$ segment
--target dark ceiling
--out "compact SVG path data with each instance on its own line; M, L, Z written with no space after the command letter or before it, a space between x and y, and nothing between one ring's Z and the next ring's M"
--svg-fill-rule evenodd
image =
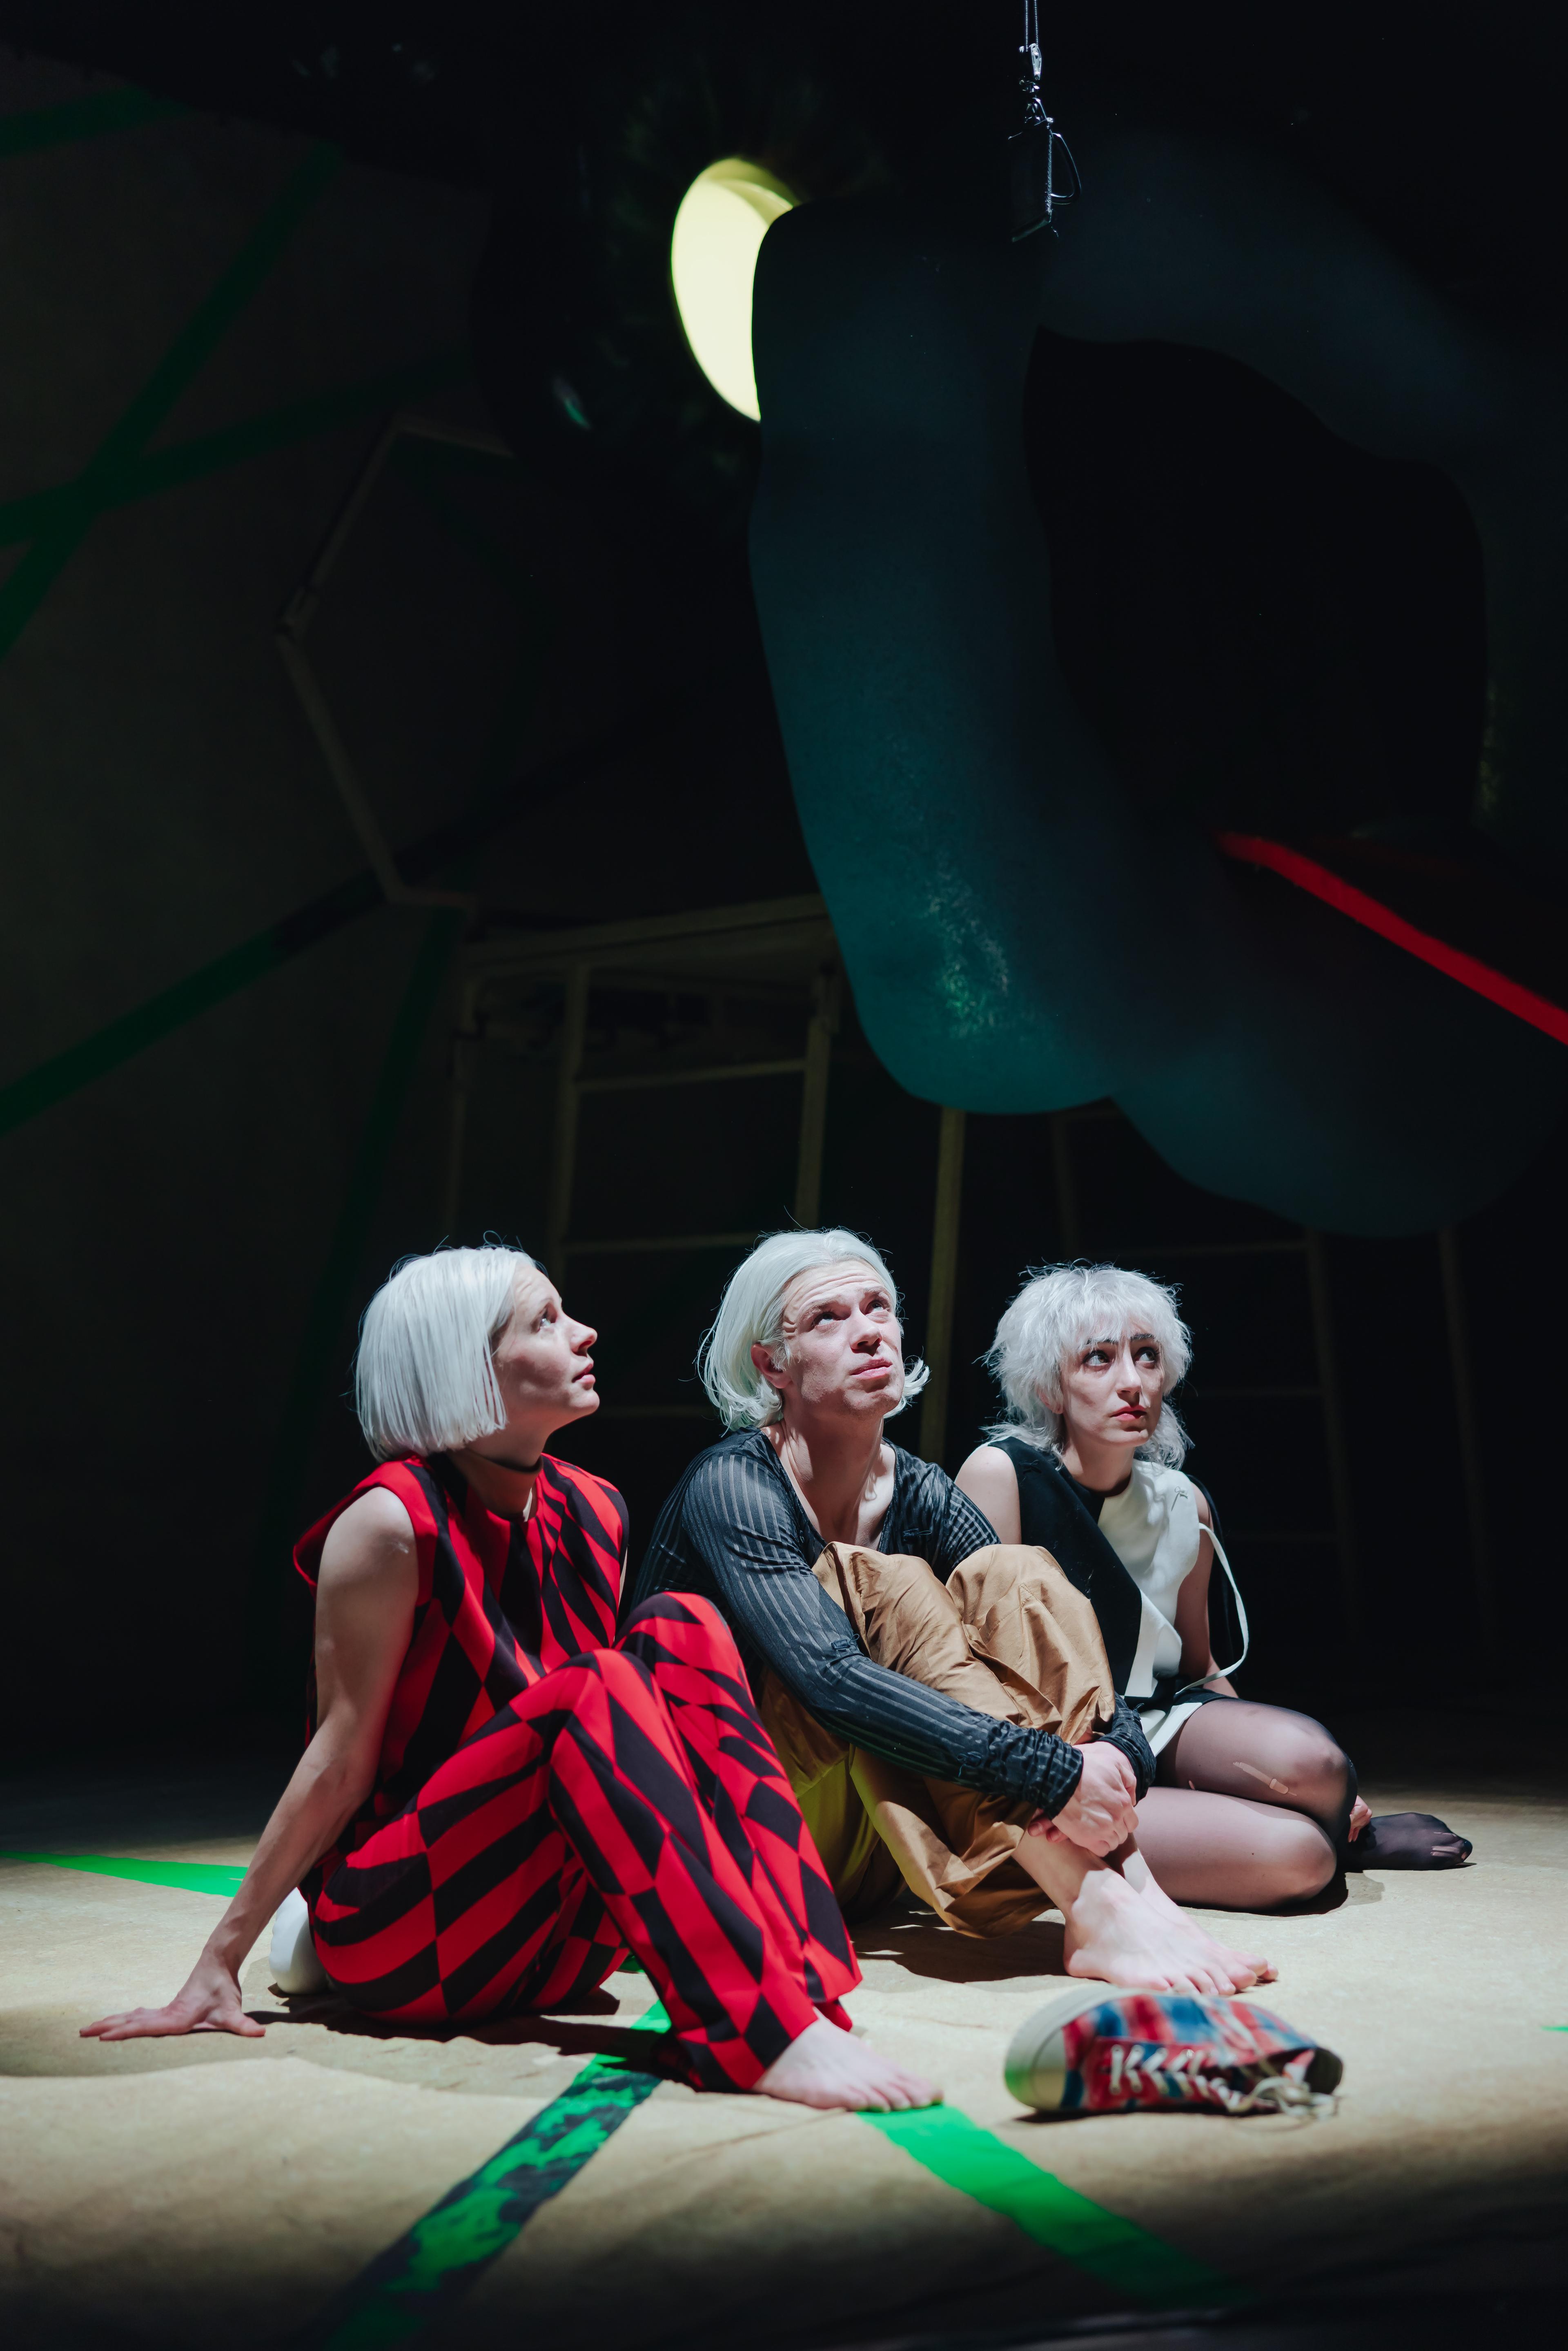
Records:
M621 13L465 0L0 0L0 36L16 47L128 78L194 106L328 135L361 161L481 185L494 144L544 101L555 124L585 120L655 46L666 56L719 33L814 68L911 172L950 146L954 125L1008 110L1020 13L1016 0L912 0L900 7L852 0L805 0L744 14L734 5L648 5ZM1122 98L1286 144L1427 268L1490 305L1533 311L1562 285L1559 22L1555 11L1519 1L1287 5L1217 0L1179 10L1152 0L1045 11L1046 70L1069 128L1074 90L1112 85Z
M708 674L747 680L755 760L782 780L776 731L747 591L741 535L756 438L701 384L662 293L669 220L648 212L642 272L653 298L601 279L604 253L626 255L630 186L657 145L658 107L727 54L765 88L808 87L896 184L956 195L993 176L1016 112L1017 0L798 0L745 12L732 0L655 0L625 13L446 0L0 0L0 38L213 112L330 138L359 162L494 191L496 221L475 301L476 364L494 416L519 450L552 431L552 472L601 515L606 546L632 535L645 508L667 600L729 614ZM1278 817L1260 778L1315 807L1320 829L1422 811L1461 824L1473 781L1484 666L1479 554L1453 490L1423 469L1381 466L1345 448L1270 388L1210 354L1056 348L1029 410L1037 494L1059 580L1058 647L1081 703L1133 781L1179 798L1202 770L1201 820L1255 830ZM1533 339L1558 339L1565 283L1556 17L1520 0L1238 5L1238 0L1098 0L1044 12L1047 89L1066 130L1112 110L1261 141L1331 187L1451 297ZM561 374L587 389L585 350L607 347L643 409L580 447L545 409ZM1346 738L1378 746L1374 783L1347 775ZM1206 746L1215 708L1231 713L1232 748L1217 767ZM716 571L708 550L716 517L730 541ZM1259 605L1291 620L1260 634ZM674 592L689 539L692 578Z

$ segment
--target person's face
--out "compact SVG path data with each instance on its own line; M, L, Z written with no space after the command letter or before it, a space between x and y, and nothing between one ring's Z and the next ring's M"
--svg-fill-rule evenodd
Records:
M1166 1369L1158 1342L1149 1333L1134 1331L1114 1338L1101 1338L1084 1343L1071 1356L1061 1374L1062 1414L1073 1441L1135 1447L1153 1434L1161 1412Z
M752 1347L754 1364L783 1398L786 1423L801 1409L882 1416L902 1403L904 1383L901 1327L889 1290L862 1261L848 1259L802 1276L785 1296L783 1362L776 1362L761 1345Z
M541 1271L526 1271L518 1281L513 1311L494 1350L495 1371L507 1417L507 1428L476 1444L476 1450L506 1454L510 1437L520 1437L531 1444L569 1422L596 1411L600 1403L590 1351L598 1332L567 1315L557 1290Z

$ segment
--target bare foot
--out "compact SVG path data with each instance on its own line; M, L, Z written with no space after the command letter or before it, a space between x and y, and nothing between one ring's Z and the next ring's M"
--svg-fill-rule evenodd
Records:
M941 2093L922 2077L910 2074L820 2017L793 2042L755 2084L758 2094L817 2108L883 2111L920 2107L941 2103Z
M1182 1910L1157 1883L1140 1855L1125 1865L1127 1876L1145 1898L1175 1919L1186 1933L1195 1938L1211 1969L1223 1978L1222 1990L1239 1993L1254 1984L1276 1981L1278 1969L1262 1956L1239 1952L1218 1942L1197 1920ZM1140 1867L1145 1875L1141 1883L1134 1872Z
M1228 1979L1228 1989L1235 1992L1241 1992L1255 1985L1271 1983L1278 1980L1278 1967L1262 1956L1239 1952L1212 1937L1194 1920L1186 1917L1186 1924L1197 1937L1211 1964Z
M1240 1952L1220 1943L1198 1923L1178 1908L1161 1891L1158 1898L1168 1905L1199 1945L1210 1967L1225 1979L1222 1989L1239 1993L1256 1984L1275 1982L1278 1978L1278 1969L1263 1956Z
M1066 1916L1064 1947L1068 1973L1134 1989L1220 1996L1246 1988L1257 1976L1237 1955L1224 1953L1175 1906L1134 1889L1113 1869L1090 1872Z

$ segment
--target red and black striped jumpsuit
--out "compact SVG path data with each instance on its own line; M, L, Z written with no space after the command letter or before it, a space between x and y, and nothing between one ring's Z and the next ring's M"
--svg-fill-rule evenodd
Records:
M860 1978L838 1906L785 1773L759 1721L730 1632L706 1600L670 1592L640 1607L614 1635L626 1533L622 1498L603 1481L546 1456L526 1524L492 1515L444 1458L384 1463L300 1540L295 1562L313 1586L329 1529L357 1495L380 1485L405 1505L417 1538L418 1589L412 1636L394 1687L371 1803L305 1881L316 1946L329 1979L357 2006L387 2020L440 2022L558 2006L601 1982L633 1951L664 2001L695 2085L746 2090L821 2011L847 2026L837 2001Z

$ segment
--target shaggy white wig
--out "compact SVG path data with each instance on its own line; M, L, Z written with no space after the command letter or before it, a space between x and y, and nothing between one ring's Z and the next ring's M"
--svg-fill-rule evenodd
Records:
M902 1312L897 1289L880 1252L861 1236L843 1228L787 1230L765 1237L728 1278L715 1322L704 1338L697 1357L697 1371L713 1406L728 1429L761 1428L782 1418L783 1399L757 1369L750 1353L754 1343L762 1346L781 1368L789 1360L783 1328L783 1308L789 1291L803 1275L847 1259L862 1263L887 1290L895 1315ZM922 1361L907 1365L901 1410L925 1386L930 1372Z
M1016 1436L1043 1449L1061 1450L1065 1440L1061 1385L1062 1371L1082 1350L1102 1340L1115 1343L1134 1332L1145 1333L1159 1343L1165 1371L1163 1409L1153 1435L1136 1448L1138 1457L1179 1468L1187 1448L1187 1437L1168 1397L1187 1372L1191 1358L1191 1335L1180 1317L1176 1291L1145 1275L1113 1266L1076 1263L1034 1270L1003 1313L986 1362L1000 1384L1009 1416L987 1432L990 1436Z
M380 1459L412 1454L425 1457L457 1447L505 1426L506 1414L494 1367L493 1351L512 1312L520 1279L536 1262L520 1250L488 1243L481 1248L449 1248L402 1260L368 1306L361 1322L355 1367L355 1403L360 1422L370 1450Z

